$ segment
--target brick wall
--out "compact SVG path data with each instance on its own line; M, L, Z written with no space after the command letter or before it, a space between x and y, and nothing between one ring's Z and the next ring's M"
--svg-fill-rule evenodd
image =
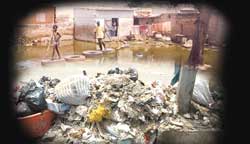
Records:
M17 38L20 39L24 39L24 45L29 45L34 44L34 40L37 44L45 45L48 41L51 34L53 25L55 21L58 26L58 30L62 35L61 41L68 40L73 40L73 22L72 18L66 16L62 16L60 15L55 17L55 10L52 6L51 8L47 8L41 9L32 13L19 23L18 27L16 28L17 32ZM46 21L42 21L44 22L39 21L39 14L40 16L40 20L42 19ZM41 13L45 14L45 17L44 17L40 15Z
M174 34L182 34L188 37L189 38L193 38L193 37L195 30L195 25L194 23L196 19L197 15L192 14L190 15L176 15L176 21L174 25L173 23L174 30L175 28Z
M50 7L48 8L44 8L40 9L37 11L30 13L30 15L21 22L21 25L34 24L49 24L54 22L55 16L55 7Z
M162 24L166 22L169 22L171 27L169 33L163 29L159 31L165 33L166 33L171 36L174 36L176 34L181 34L185 35L191 39L194 33L195 27L194 22L196 18L196 15L179 15L176 13L165 13L153 19L153 23L160 23ZM161 27L164 28L166 27Z
M215 45L221 45L223 43L225 35L226 35L227 29L227 24L224 18L218 14L212 14L209 21L208 27L208 31L209 43Z

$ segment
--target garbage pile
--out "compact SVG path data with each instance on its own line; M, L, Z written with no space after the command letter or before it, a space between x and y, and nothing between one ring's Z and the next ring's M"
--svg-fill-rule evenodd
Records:
M71 84L66 83L69 79L64 82L60 82L57 86L53 87L47 83L48 87L47 92L48 99L57 99L53 101L70 106L70 107L62 109L63 113L57 113L58 116L54 124L50 129L39 142L43 143L49 142L70 143L128 143L144 143L156 141L157 137L164 131L170 130L189 131L194 131L202 129L221 129L220 117L209 109L198 104L192 101L193 112L182 115L178 114L176 102L176 89L165 86L158 81L156 81L151 84L146 84L138 79L138 73L135 69L131 68L123 70L117 67L110 70L105 74L99 73L94 77L87 78L87 76L70 78ZM73 89L73 91L64 93L63 97L69 97L73 100L69 101L61 98L62 96L55 90L60 88L61 89ZM82 103L75 103L74 99L78 101L80 97L86 102Z
M47 109L47 104L45 100L44 93L44 89L41 87L37 86L37 85L34 80L30 80L30 81L26 83L21 87L18 89L16 89L14 100L16 111L17 118L18 117L22 117L34 114L42 111L46 109Z
M47 108L48 109L51 111L52 111L57 114L64 114L64 112L70 109L70 105L68 104L66 104L60 101L61 100L55 97L56 92L55 91L55 87L60 83L61 85L61 80L57 79L58 78L51 79L50 77L44 76L39 80L39 84L43 87L45 92L44 97L46 98Z

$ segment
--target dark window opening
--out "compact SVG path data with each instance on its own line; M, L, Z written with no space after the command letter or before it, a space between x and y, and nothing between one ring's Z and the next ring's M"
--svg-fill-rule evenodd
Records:
M139 18L134 18L134 25L139 25Z
M112 21L111 25L110 34L112 36L117 36L118 34L118 26L119 28L118 18L112 18L112 20L110 21Z

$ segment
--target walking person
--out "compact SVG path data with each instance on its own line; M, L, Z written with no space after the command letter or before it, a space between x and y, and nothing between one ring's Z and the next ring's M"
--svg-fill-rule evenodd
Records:
M54 59L55 50L58 56L60 60L61 58L61 56L59 50L59 44L61 36L61 35L57 30L58 26L57 25L53 25L53 31L52 35L51 40L53 44L53 49L52 56L51 60L55 60Z
M102 52L105 48L105 43L103 42L105 31L104 33L104 28L100 26L100 22L98 20L97 25L95 31L95 38L97 38L100 49Z

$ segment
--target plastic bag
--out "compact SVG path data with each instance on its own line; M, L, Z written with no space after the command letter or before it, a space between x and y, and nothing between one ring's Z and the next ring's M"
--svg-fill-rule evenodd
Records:
M136 69L134 68L129 68L124 70L120 69L122 68L117 67L110 69L108 72L108 74L125 74L130 75L130 79L134 81L138 80L138 73Z
M49 84L50 87L54 88L60 81L59 79L52 79Z
M122 70L118 67L117 67L110 69L108 72L108 74L123 74L123 70Z
M209 107L211 103L212 105L214 102L214 101L212 97L211 93L209 89L209 84L207 80L200 79L196 79L195 84L193 91L193 95L192 99L196 102L204 106Z
M33 111L32 113L32 111L29 107L26 102L19 102L17 105L16 109L17 115L18 117L22 117L30 115L34 113Z
M37 87L33 90L28 91L26 95L25 96L24 100L28 105L31 109L31 110L36 112L40 112L46 109L47 109L47 105L44 95L44 89L39 87Z
M38 83L42 85L47 81L48 81L52 80L48 77L46 76L43 76L39 81Z
M29 91L31 91L35 90L35 89L37 86L34 80L30 80L30 81L23 86L22 86L20 90L21 94L20 93L20 98L24 98Z
M69 78L62 80L55 88L55 94L57 99L64 103L74 105L81 105L86 103L86 98L90 96L90 84L89 79L87 76L81 75L79 76L73 76Z
M125 73L130 75L130 79L134 81L138 80L138 74L137 70L133 68L129 68L127 72Z
M45 101L47 101L48 109L58 114L63 114L70 109L71 106L67 104L63 103L55 103L51 101L47 100Z

